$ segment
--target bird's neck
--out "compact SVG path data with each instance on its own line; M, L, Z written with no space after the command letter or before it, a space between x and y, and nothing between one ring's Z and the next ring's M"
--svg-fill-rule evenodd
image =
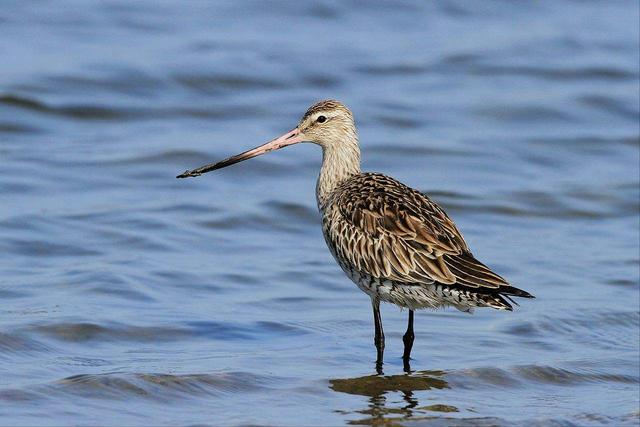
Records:
M327 147L323 147L323 158L321 170L318 179L316 189L317 200L319 209L322 210L331 194L342 182L360 173L360 150L356 139L353 143L344 143L334 144Z

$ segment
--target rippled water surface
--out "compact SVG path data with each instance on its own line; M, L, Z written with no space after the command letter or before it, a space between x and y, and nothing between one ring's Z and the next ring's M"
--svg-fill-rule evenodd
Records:
M639 253L638 4L634 1L343 2L7 1L0 7L0 272L0 425L300 425L389 424L393 425L520 426L633 425L639 424ZM322 240L313 190L322 154L307 143L196 179L175 180L177 172L253 147L294 126L310 103L328 97L342 100L353 109L359 128L365 169L387 173L433 196L457 222L477 256L519 286L538 296L511 313L480 309L472 316L451 310L418 313L411 374L404 374L400 357L406 314L393 306L382 307L387 343L384 375L375 375L372 319L369 299L344 277Z

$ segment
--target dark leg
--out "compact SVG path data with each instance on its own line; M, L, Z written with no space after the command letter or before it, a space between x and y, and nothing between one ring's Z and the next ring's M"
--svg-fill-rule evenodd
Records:
M403 359L403 371L408 374L411 374L412 372L409 359Z
M377 351L376 368L379 374L382 374L383 354L384 354L385 340L381 319L379 308L379 300L372 300L373 311L375 328L375 332L374 341Z
M414 310L409 310L408 324L406 332L403 337L404 347L403 360L406 367L410 359L410 355L412 348L414 340L413 322L414 318Z

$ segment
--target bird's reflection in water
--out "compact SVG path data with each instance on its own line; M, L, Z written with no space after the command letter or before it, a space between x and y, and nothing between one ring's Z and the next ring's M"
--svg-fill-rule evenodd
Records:
M330 388L338 392L364 396L368 397L368 408L354 411L365 416L365 418L350 421L349 424L366 425L393 425L397 422L415 420L424 420L438 417L438 412L458 412L457 407L441 404L421 405L414 393L420 391L449 388L448 384L443 378L446 372L440 371L415 371L407 374L386 376L382 375L372 375L355 378L330 380ZM344 413L352 413L348 411L338 411ZM400 396L401 400L395 398Z

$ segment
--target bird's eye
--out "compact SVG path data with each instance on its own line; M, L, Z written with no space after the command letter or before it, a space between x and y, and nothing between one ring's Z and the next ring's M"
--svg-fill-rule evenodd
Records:
M327 120L326 116L322 115L317 118L317 122L322 123L323 123Z

